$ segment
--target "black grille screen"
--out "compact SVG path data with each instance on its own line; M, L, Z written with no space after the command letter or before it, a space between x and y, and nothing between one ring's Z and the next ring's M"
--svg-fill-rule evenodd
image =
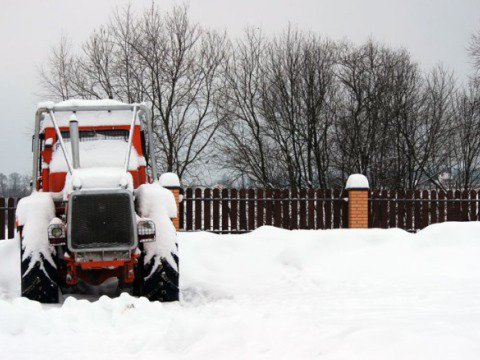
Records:
M134 230L132 220L132 207L130 197L128 193L108 194L77 194L73 195L70 211L71 211L71 244L73 249L79 250L86 249L130 247L134 244Z

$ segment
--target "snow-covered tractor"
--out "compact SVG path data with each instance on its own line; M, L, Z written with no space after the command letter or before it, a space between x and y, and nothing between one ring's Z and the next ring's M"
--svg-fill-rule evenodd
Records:
M44 303L57 303L61 293L75 293L79 286L99 285L112 278L118 279L118 291L130 291L135 295L158 301L176 301L179 296L178 283L179 279L176 230L172 220L177 217L178 198L171 189L179 186L178 177L171 173L162 175L165 188L157 180L150 107L145 103L127 104L112 100L68 100L56 104L49 102L39 104L36 114L33 142L33 190L31 195L19 201L16 216L17 228L21 246L21 296Z

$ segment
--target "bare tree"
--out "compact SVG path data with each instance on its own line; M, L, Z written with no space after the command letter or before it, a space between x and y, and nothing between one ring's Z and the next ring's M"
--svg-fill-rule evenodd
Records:
M213 101L219 94L221 65L225 58L225 35L206 30L189 20L187 7L174 7L172 11L163 13L154 5L138 16L129 7L117 11L109 24L95 31L74 56L64 40L54 49L47 68L41 71L41 76L51 95L63 99L70 97L91 98L114 98L129 102L138 101L150 101L152 105L158 162L157 166L163 171L174 171L181 177L195 178L202 166L196 166L204 161L220 122L213 112Z
M472 34L471 37L467 50L468 53L471 58L475 73L474 76L478 77L479 75L480 77L480 30L478 30Z
M56 97L62 100L68 99L73 96L72 85L72 73L75 66L75 58L72 54L71 46L66 36L62 35L58 45L52 49L46 66L41 66L39 70L40 80L42 84L42 92L47 95Z
M480 89L478 84L472 83L469 88L462 91L456 96L455 103L455 111L452 124L453 128L449 138L451 145L452 154L450 171L457 187L465 189L471 189L479 186L480 182Z
M278 186L277 180L283 178L278 167L273 164L277 148L275 142L265 136L265 123L261 109L263 84L265 80L264 68L266 40L260 31L247 28L244 38L238 41L235 45L231 45L229 61L225 63L222 96L218 98L217 107L217 116L224 119L221 131L223 135L216 144L220 149L220 161L223 168L232 171L232 177L241 177L243 181L247 180L265 187Z

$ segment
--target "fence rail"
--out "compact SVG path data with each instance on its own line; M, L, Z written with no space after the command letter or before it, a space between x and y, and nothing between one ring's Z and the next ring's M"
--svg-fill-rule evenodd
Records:
M348 191L325 189L231 189L187 188L184 192L183 200L180 204L180 231L210 231L218 233L242 233L251 231L263 225L270 225L287 229L331 229L348 227ZM368 213L369 227L380 228L389 228L396 227L411 231L419 230L431 224L447 221L480 221L480 192L453 190L448 191L424 190L371 190L369 194L369 208ZM0 198L0 239L13 238L15 231L15 211L18 198Z

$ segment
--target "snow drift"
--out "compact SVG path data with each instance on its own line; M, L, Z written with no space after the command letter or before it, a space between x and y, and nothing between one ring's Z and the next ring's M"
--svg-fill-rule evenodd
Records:
M0 294L0 345L4 359L57 358L66 353L78 358L99 357L189 359L431 359L479 359L480 353L480 223L448 223L431 226L415 235L399 230L357 230L289 231L266 227L245 235L217 235L206 233L180 233L179 238L182 302L172 304L152 303L125 294L115 299L103 297L93 302L68 297L61 306L42 306L35 302L19 298L13 279L18 276L18 262L9 260L0 264ZM15 240L0 241L0 258L18 256L18 245ZM71 339L75 339L75 353L71 352Z

